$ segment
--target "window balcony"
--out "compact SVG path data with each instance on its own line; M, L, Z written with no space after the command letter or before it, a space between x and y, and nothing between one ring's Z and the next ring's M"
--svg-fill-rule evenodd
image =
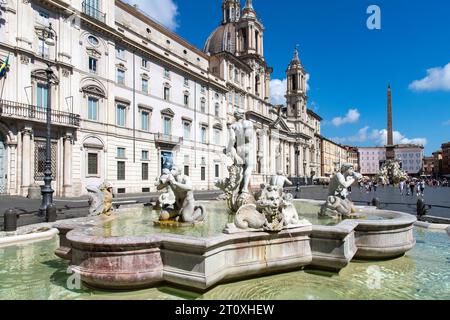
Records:
M175 136L165 134L161 133L157 133L156 135L155 133L155 143L163 146L172 147L172 148L177 146L181 144L183 140L183 138Z
M46 123L47 119L47 113L46 109L31 105L24 104L11 101L4 100L0 100L0 116L7 118L32 121L42 123ZM69 113L56 110L52 110L51 114L51 118L52 124L57 125L73 127L80 127L80 116L72 113Z
M106 23L106 14L100 11L99 8L93 6L88 3L86 2L88 1L83 1L82 6L82 10L84 14L91 17L104 23Z

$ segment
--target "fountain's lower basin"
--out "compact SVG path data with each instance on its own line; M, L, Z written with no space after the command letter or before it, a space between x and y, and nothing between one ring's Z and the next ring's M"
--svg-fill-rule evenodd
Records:
M80 275L83 282L92 287L107 289L134 289L152 287L162 282L166 282L196 290L205 290L222 282L299 269L303 267L338 271L347 266L352 259L388 259L400 256L415 246L413 235L413 225L417 219L413 216L399 212L381 211L368 207L359 207L360 211L369 216L375 215L385 219L379 220L346 220L335 225L309 225L276 233L250 232L231 235L217 234L203 237L175 234L153 234L138 237L124 236L104 236L93 233L89 230L93 225L104 223L103 219L90 220L89 224L61 224L57 227L60 231L61 246L56 253L60 257L70 260L74 271ZM297 206L311 206L319 210L321 202L305 201L298 201Z

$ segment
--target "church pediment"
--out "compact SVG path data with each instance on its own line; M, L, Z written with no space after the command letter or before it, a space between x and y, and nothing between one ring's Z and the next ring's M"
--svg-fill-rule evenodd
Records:
M278 129L287 132L291 132L291 130L282 117L279 117L278 119L274 121L271 125L271 128Z

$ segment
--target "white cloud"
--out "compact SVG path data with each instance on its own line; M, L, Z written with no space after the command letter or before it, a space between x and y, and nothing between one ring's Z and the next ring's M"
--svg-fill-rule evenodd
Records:
M427 75L424 79L414 81L410 84L409 89L416 91L450 91L450 63L445 66L433 68L427 70Z
M406 137L399 132L394 130L393 134L394 144L416 144L424 146L428 143L426 138L416 138L410 139ZM378 145L386 145L387 143L387 133L388 133L386 129L380 130L376 130L376 129L372 131L370 138L373 141Z
M172 31L176 30L178 26L176 19L179 13L177 5L175 4L173 0L128 0L127 2L133 5L137 4L139 9L143 11L153 19L166 27Z
M348 137L337 137L331 139L339 143L361 143L367 141L368 137L368 131L370 128L371 127L367 126L361 129L360 129L356 135Z
M285 97L287 88L287 79L282 80L276 79L274 79L270 81L270 100L273 105L285 105L286 101Z
M285 97L287 89L287 79L279 80L281 79L272 79L270 82L270 100L272 104L277 105L285 105L286 101ZM308 92L310 89L309 83L310 75L311 74L306 74L306 88Z
M369 135L370 126L366 126L358 131L358 133L352 136L346 137L336 137L331 139L339 143L351 143L353 144L358 143L369 142L378 146L383 146L387 144L387 129L379 130L374 128ZM415 144L425 146L428 142L426 138L415 138L411 139L406 137L399 132L395 130L393 136L394 140L394 144Z
M338 127L345 124L349 124L358 122L360 118L360 114L358 110L356 109L350 109L347 113L345 117L337 117L332 120L332 124Z

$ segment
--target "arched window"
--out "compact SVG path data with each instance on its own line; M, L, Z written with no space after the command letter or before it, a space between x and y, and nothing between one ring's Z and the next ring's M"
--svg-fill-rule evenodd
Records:
M255 78L255 94L257 94L258 96L259 92L260 82L260 78L258 74Z

